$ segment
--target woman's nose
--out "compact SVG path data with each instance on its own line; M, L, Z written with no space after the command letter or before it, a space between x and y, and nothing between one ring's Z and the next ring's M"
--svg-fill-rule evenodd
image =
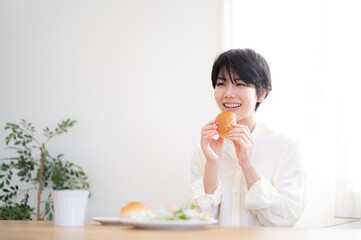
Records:
M232 84L228 84L226 88L225 97L232 98L230 97L234 97L234 91L235 93L234 85Z

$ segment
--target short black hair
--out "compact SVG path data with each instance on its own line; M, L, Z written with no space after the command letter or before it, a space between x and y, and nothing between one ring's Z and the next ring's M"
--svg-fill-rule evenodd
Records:
M215 88L217 80L219 73L223 74L227 73L229 76L233 84L235 84L235 80L232 76L232 72L238 76L247 86L254 86L256 90L257 97L260 97L264 88L266 91L265 99L272 89L271 76L269 66L263 56L251 49L246 48L244 49L232 49L220 54L213 64L212 74L211 75L213 88ZM261 102L257 102L255 110L257 110Z

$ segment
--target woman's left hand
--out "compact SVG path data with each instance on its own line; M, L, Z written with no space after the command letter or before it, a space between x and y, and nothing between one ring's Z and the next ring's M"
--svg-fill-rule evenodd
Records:
M246 125L237 124L233 124L231 125L235 128L229 131L228 130L227 138L233 142L234 143L237 156L239 165L243 168L250 165L251 163L252 151L254 144L254 142L250 131Z

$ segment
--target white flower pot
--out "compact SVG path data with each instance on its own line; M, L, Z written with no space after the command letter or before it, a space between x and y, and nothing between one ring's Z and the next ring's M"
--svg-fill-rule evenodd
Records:
M85 190L58 190L52 192L51 195L53 200L54 206L54 222L56 226L84 226L86 205L89 194L89 192Z

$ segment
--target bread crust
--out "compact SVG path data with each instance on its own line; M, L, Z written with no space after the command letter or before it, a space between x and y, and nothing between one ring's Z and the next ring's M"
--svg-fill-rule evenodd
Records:
M139 202L130 202L122 208L121 209L120 218L133 218L146 213L150 213L151 211L150 207L143 203Z
M224 139L227 137L228 130L229 131L233 129L233 128L232 124L236 124L236 116L234 112L223 112L219 114L218 114L215 120L216 120L216 125L218 126L219 136Z

